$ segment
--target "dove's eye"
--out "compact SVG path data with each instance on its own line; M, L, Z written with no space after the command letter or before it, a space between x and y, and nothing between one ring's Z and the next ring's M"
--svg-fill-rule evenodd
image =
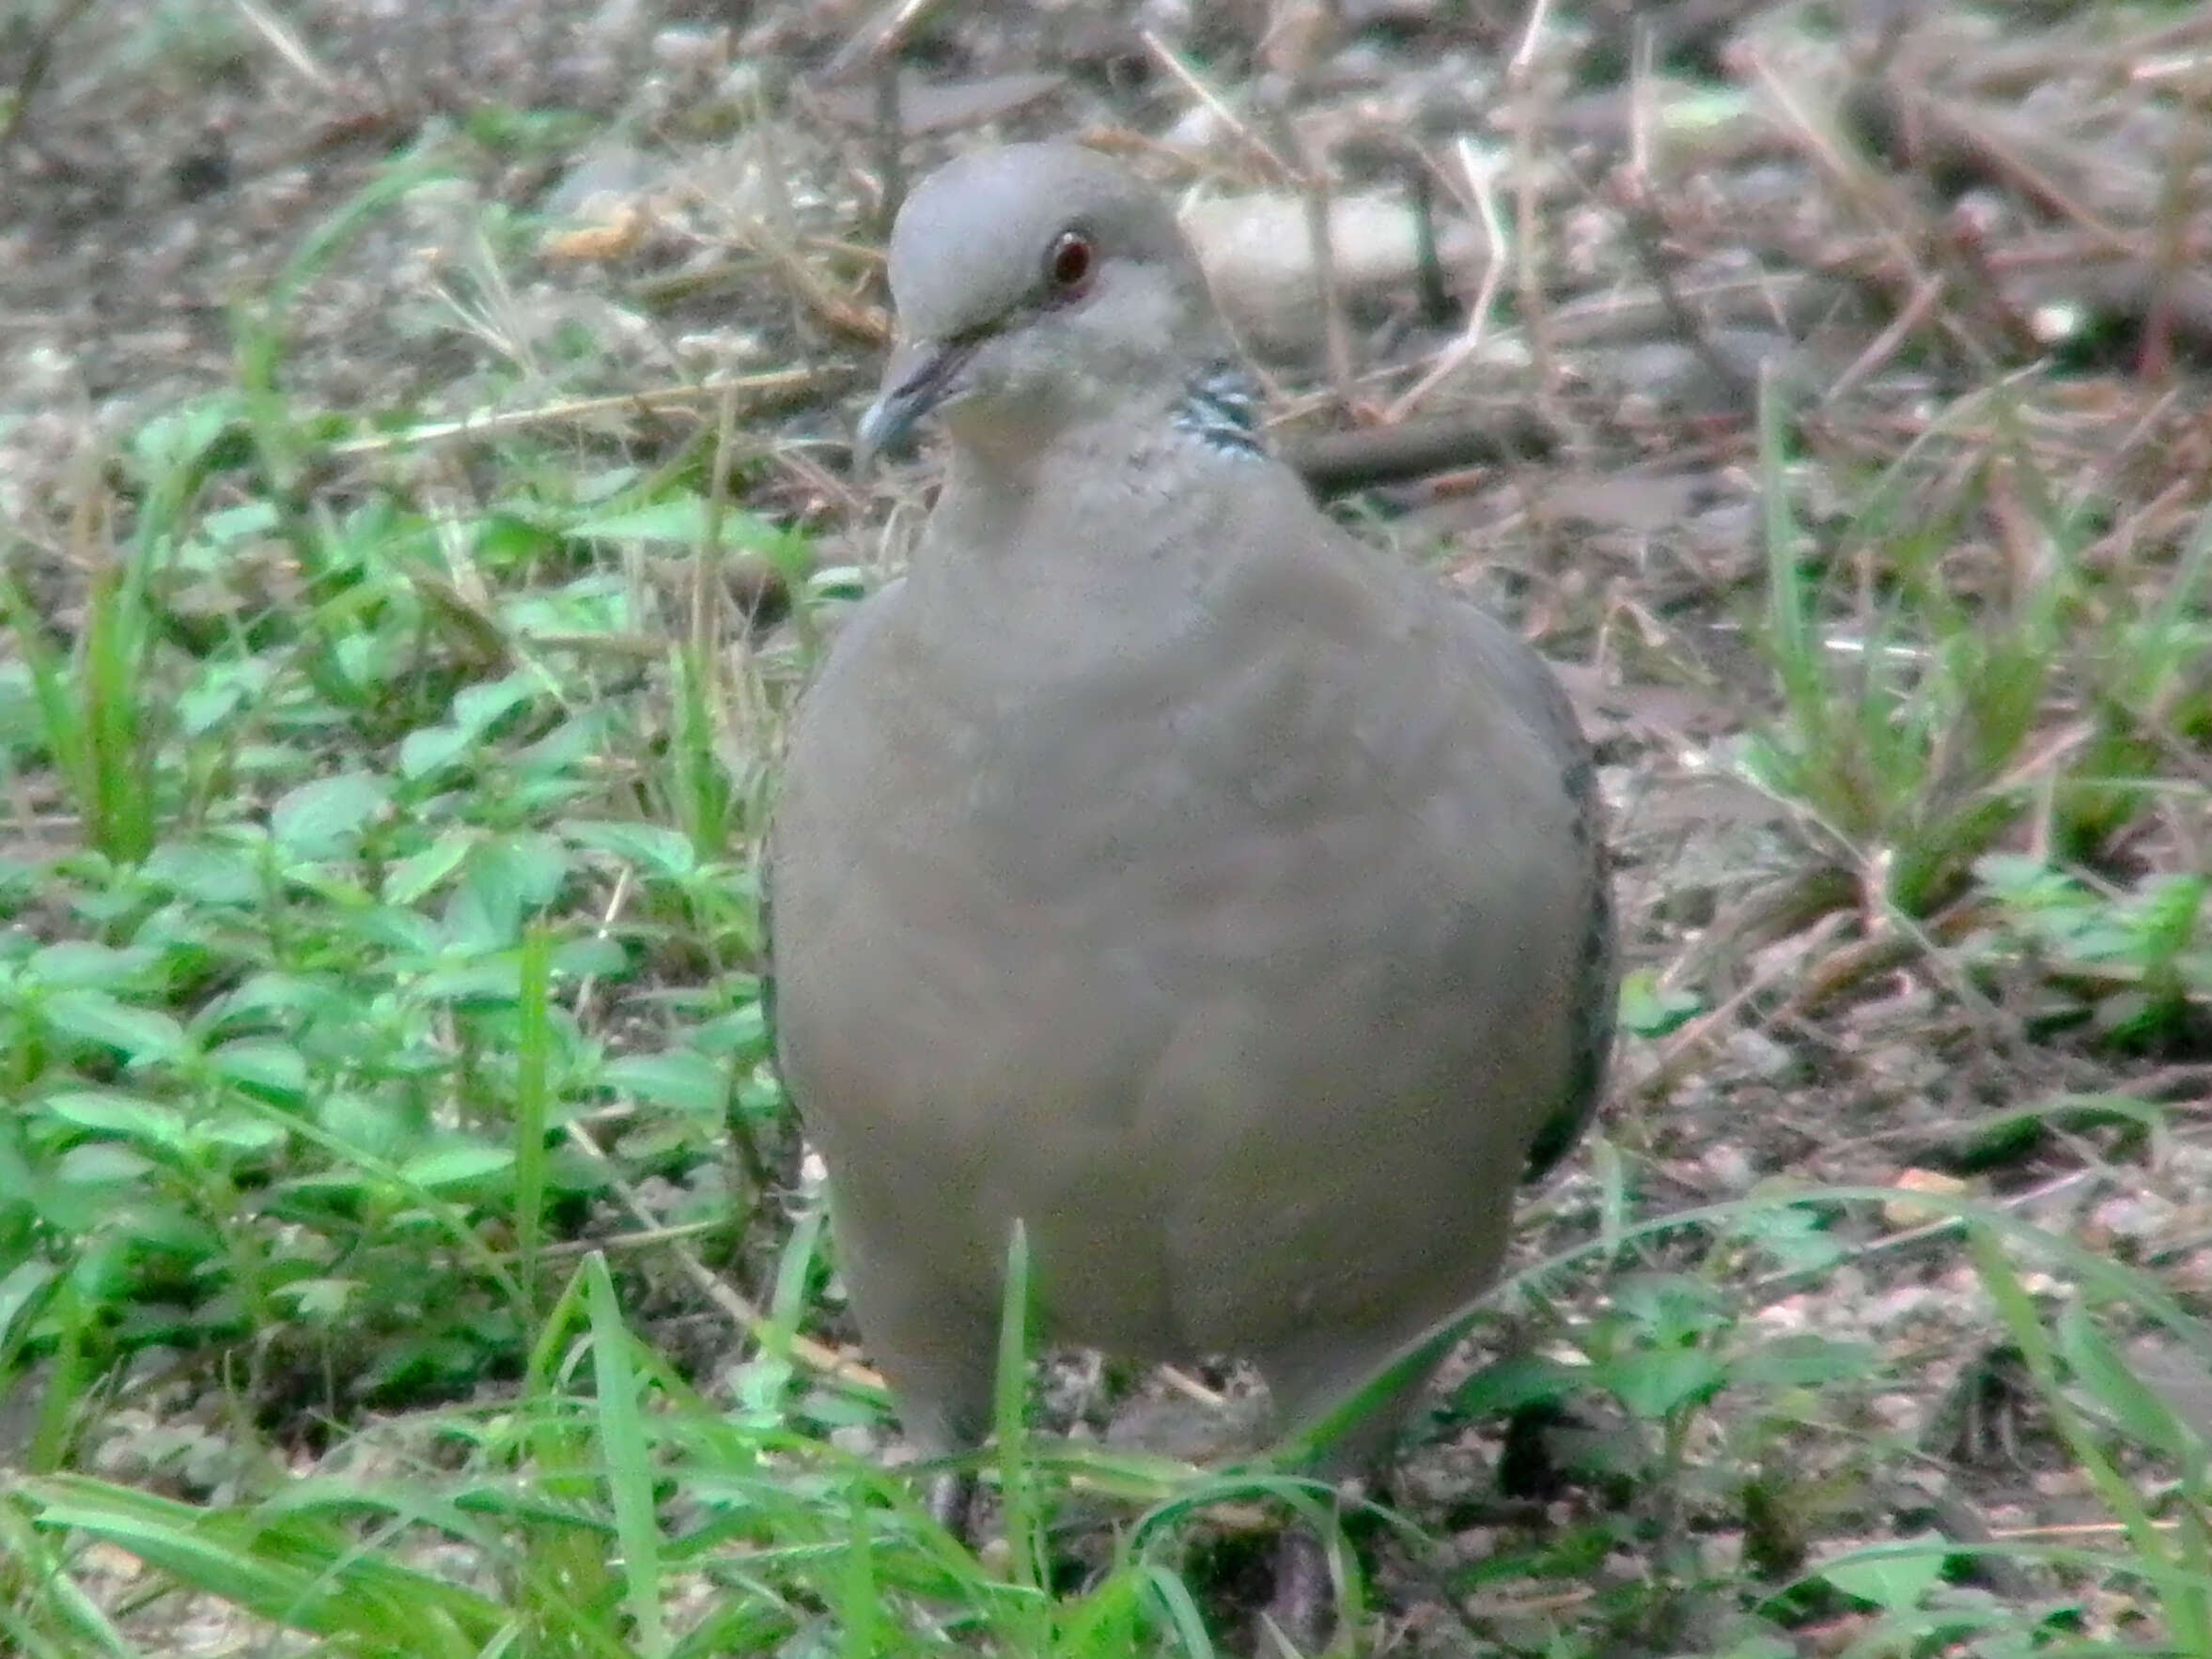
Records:
M1090 239L1080 231L1067 230L1055 240L1047 256L1046 273L1051 287L1062 294L1071 295L1080 291L1086 286L1095 266L1095 247Z

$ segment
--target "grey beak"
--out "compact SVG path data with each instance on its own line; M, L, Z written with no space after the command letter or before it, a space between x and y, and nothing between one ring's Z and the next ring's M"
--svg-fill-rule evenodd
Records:
M896 450L911 434L915 424L950 392L959 370L973 351L973 343L910 340L896 348L878 395L859 422L852 458L855 472L865 471L880 455Z

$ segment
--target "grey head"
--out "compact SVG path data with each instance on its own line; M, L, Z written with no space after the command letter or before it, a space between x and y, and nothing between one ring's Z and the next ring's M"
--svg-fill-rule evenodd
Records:
M986 149L956 159L921 180L906 201L891 233L888 270L901 333L877 399L861 421L859 459L897 442L924 413L938 412L963 448L1014 458L1041 448L1069 427L1116 416L1149 399L1165 409L1200 370L1231 353L1198 267L1165 201L1149 185L1103 157L1069 143L1036 143Z

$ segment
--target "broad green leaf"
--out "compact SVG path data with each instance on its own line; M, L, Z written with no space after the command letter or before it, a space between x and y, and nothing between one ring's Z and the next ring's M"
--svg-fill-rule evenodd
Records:
M1745 1237L1755 1242L1784 1271L1796 1272L1822 1269L1839 1260L1845 1250L1828 1225L1828 1218L1811 1208L1786 1207L1757 1211L1741 1218L1737 1229Z
M179 729L188 738L204 736L241 708L264 690L273 673L266 659L257 658L241 661L220 661L204 664L198 676L178 695L177 707ZM240 759L250 762L254 756L241 752Z
M509 952L478 960L462 960L427 971L415 984L414 993L424 1000L439 1003L513 1003L520 996L520 971L518 958Z
M281 1148L286 1140L285 1131L265 1117L241 1109L220 1113L198 1125L195 1134L202 1141L222 1147L230 1152L248 1155L273 1152Z
M320 1100L315 1115L321 1127L339 1141L373 1158L393 1161L422 1142L423 1133L398 1094L382 1096L352 1091L339 1091ZM359 1182L344 1179L340 1185L357 1186Z
M556 976L579 978L588 975L617 977L628 975L632 966L631 957L616 938L597 935L591 935L564 941L555 947L552 960L553 969Z
M1587 1366L1566 1364L1541 1356L1526 1353L1507 1356L1484 1366L1462 1382L1452 1391L1452 1408L1460 1415L1479 1417L1519 1411L1534 1403L1560 1402L1589 1387L1591 1372Z
M279 798L271 810L271 831L280 845L294 858L311 861L335 859L350 853L369 823L385 808L389 798L384 783L373 775L357 771L325 777L299 786Z
M465 860L479 839L478 832L467 827L456 827L445 831L428 847L396 863L387 870L382 897L389 905L413 906L442 884Z
M696 852L689 837L664 826L624 820L569 820L560 826L561 831L573 845L607 853L662 876L678 878L689 875L697 867Z
M278 1299L290 1303L296 1316L313 1323L330 1323L344 1315L365 1289L360 1280L319 1277L299 1279L273 1287L272 1295Z
M1908 1553L1864 1553L1827 1563L1818 1569L1820 1575L1839 1591L1894 1612L1917 1608L1929 1591L1941 1582L1944 1567L1944 1552L1939 1540L1928 1540L1928 1547Z
M304 1059L293 1046L271 1037L241 1037L215 1047L209 1056L211 1066L217 1077L259 1095L288 1103L299 1101L305 1094L308 1074Z
M1619 1019L1625 1029L1646 1038L1667 1035L1701 1010L1702 1000L1690 992L1663 986L1653 970L1640 968L1624 976L1620 992Z
M271 1016L312 1015L350 1003L344 987L336 979L319 974L263 971L253 973L211 1007L211 1014L202 1016L216 1025Z
M137 949L117 949L88 939L63 939L40 947L28 957L26 970L39 983L55 990L88 988L108 992L140 983L152 963L151 953Z
M47 1094L39 1104L43 1114L76 1126L152 1146L173 1154L181 1154L189 1145L188 1121L177 1109L117 1091L70 1090Z
M476 741L476 735L451 724L439 724L413 730L402 741L398 754L399 771L404 778L417 780L429 776L459 760Z
M146 875L197 904L231 907L253 906L264 896L259 857L253 849L231 843L205 839L185 843L169 843L156 847L144 865Z
M479 736L512 710L527 705L535 695L538 681L535 674L515 674L497 680L467 685L455 695L452 705L452 723L474 738Z
M44 1000L40 1008L50 1027L78 1040L115 1048L135 1062L180 1059L192 1047L179 1022L163 1011L128 1005L98 990L71 990L55 994Z
M716 1017L693 1024L687 1032L691 1046L707 1054L722 1056L756 1056L765 1053L769 1045L764 1006L756 998Z
M144 481L160 482L164 476L192 466L221 438L236 413L236 402L230 392L210 395L152 417L138 427L131 438L128 450Z
M68 1186L93 1187L132 1185L140 1181L156 1167L151 1160L117 1140L89 1141L71 1148L54 1166L57 1179Z
M570 527L570 534L583 538L668 543L689 548L706 539L711 505L703 496L683 495L644 507L585 519ZM726 506L719 516L719 541L724 548L778 550L795 544L794 533L756 515Z
M1643 1349L1595 1365L1592 1380L1613 1394L1632 1415L1648 1420L1657 1419L1680 1407L1701 1403L1718 1392L1728 1380L1727 1368L1718 1356L1704 1348Z
M505 949L518 942L524 922L556 899L570 870L569 851L552 836L537 832L518 832L485 841L473 849L446 916L446 935L457 943L479 948Z
M1684 1274L1653 1271L1626 1275L1613 1286L1611 1296L1615 1310L1647 1328L1656 1341L1671 1344L1705 1335L1726 1324L1730 1314L1719 1291L1712 1285Z
M36 1260L27 1260L19 1263L0 1279L0 1348L5 1348L11 1339L16 1325L41 1306L46 1291L59 1278L59 1269L50 1264Z
M610 1089L633 1095L649 1104L678 1110L702 1119L720 1119L726 1108L729 1084L728 1069L688 1048L624 1056L607 1062L600 1080Z
M399 1171L405 1180L428 1190L475 1184L511 1170L514 1161L511 1148L456 1142L408 1159Z

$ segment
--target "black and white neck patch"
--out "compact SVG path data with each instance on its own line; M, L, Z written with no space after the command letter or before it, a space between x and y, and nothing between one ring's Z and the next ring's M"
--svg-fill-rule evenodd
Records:
M1260 426L1258 390L1249 372L1238 364L1223 361L1207 365L1192 378L1173 415L1176 428L1226 454L1257 457L1266 455Z

